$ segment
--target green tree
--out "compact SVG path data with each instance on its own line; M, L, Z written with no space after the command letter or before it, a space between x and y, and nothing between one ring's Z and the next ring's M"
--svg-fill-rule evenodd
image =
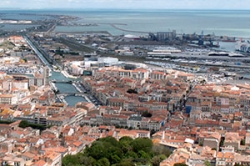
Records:
M171 151L167 148L161 145L153 145L152 151L154 154L155 155L161 155L162 154L166 156L167 157L169 157L171 153Z
M142 150L141 150L137 153L139 153L139 157L144 159L148 159L149 160L151 158L150 155Z
M211 166L211 163L207 160L205 160L204 163L205 166Z
M96 165L96 161L93 157L89 157L81 155L79 161L80 159L80 163L85 166L95 166Z
M118 146L118 141L113 137L109 137L111 136L107 137L106 137L99 140L99 141L104 142L110 143L110 144L114 146Z
M29 122L24 120L20 122L19 127L24 128L28 127L29 126Z
M151 160L152 166L159 166L160 165L160 161L161 163L164 159L168 158L164 155L157 155L159 156L154 156Z
M34 129L44 130L47 128L43 125L30 123L27 121L24 120L20 122L19 127L23 128L30 127Z
M118 155L115 154L111 156L111 160L112 162L110 163L118 163L122 160L121 159Z
M124 136L126 137L122 137L119 141L119 145L121 148L124 154L128 153L126 152L131 152L132 148L131 144L133 141L134 140L130 137Z
M100 166L110 166L110 163L108 159L106 158L102 158L99 160L98 161L97 165Z
M120 147L119 143L115 138L111 137L108 137L100 139L99 140L94 142L90 148L86 148L85 152L87 156L92 156L94 159L99 160L102 158L107 158L110 162L112 164L119 163L122 157L123 157L123 153L121 148Z
M125 136L121 138L120 137L119 142L125 142L123 141L127 142L131 142L129 143L133 142L133 139L132 138L128 136Z
M138 165L143 164L149 164L154 166L158 164L163 160L169 155L169 151L166 151L166 149L160 146L155 147L150 139L146 138L138 138L134 140L129 137L123 137L118 141L112 137L108 137L99 139L92 143L91 147L86 147L84 152L76 155L69 155L63 158L63 166L75 166L79 165L84 166L130 166L136 164Z
M147 153L149 153L152 149L153 145L152 141L148 138L136 138L132 143L132 147L134 151L135 152L139 152L141 150Z
M4 121L0 120L0 124L10 124L14 122L15 121Z
M134 151L128 151L125 155L126 158L138 158L137 152L136 154Z
M134 166L135 165L131 159L125 159L120 162L121 163L116 164L116 166Z
M160 156L154 156L151 160L152 166L159 166L159 165L161 161L159 157Z
M124 154L121 149L120 147L112 146L108 148L108 159L110 160L111 164L119 163L124 156Z
M87 155L92 157L97 160L102 159L100 158L106 157L107 159L108 155L107 157L108 153L107 148L109 146L105 146L108 144L100 141L97 141L93 143L91 147L91 148L86 149L86 153Z
M66 166L74 166L80 163L80 162L77 157L76 155L66 155L63 159L62 163L64 163L61 165Z

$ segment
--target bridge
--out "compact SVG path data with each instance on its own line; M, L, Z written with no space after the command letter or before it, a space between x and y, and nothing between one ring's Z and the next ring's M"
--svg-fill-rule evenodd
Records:
M50 36L51 32L53 32L55 30L56 26L56 24L55 24L49 28L47 32L45 32L45 34Z
M63 93L59 93L56 95L61 96L85 96L84 93L78 92L65 92Z
M83 101L91 102L88 97L83 94L79 93L60 93L62 94L58 94L56 95L59 101L66 104L67 105L68 105L67 100L66 102L65 97L70 96L78 96L83 98L82 102Z

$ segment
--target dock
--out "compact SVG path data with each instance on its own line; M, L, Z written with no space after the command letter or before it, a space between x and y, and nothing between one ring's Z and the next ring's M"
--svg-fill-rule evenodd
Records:
M148 34L151 32L139 31L129 30L121 28L117 26L115 25L117 24L109 24L116 29L126 32L139 33L143 33Z

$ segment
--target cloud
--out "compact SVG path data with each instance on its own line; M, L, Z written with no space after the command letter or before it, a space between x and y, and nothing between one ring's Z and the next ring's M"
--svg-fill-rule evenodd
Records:
M141 8L148 9L152 8L175 9L250 9L250 5L249 0L21 0L23 1L17 0L1 0L0 8L12 7L19 8L73 8L71 9L78 8L130 8L128 9L135 8Z

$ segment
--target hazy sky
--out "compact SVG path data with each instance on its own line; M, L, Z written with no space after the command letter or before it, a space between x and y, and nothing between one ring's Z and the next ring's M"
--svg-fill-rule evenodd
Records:
M12 8L35 9L39 9L62 8L74 9L91 8L106 8L110 9L114 8L135 9L143 8L141 9L155 9L159 8L164 9L250 9L250 0L0 0L0 8Z

